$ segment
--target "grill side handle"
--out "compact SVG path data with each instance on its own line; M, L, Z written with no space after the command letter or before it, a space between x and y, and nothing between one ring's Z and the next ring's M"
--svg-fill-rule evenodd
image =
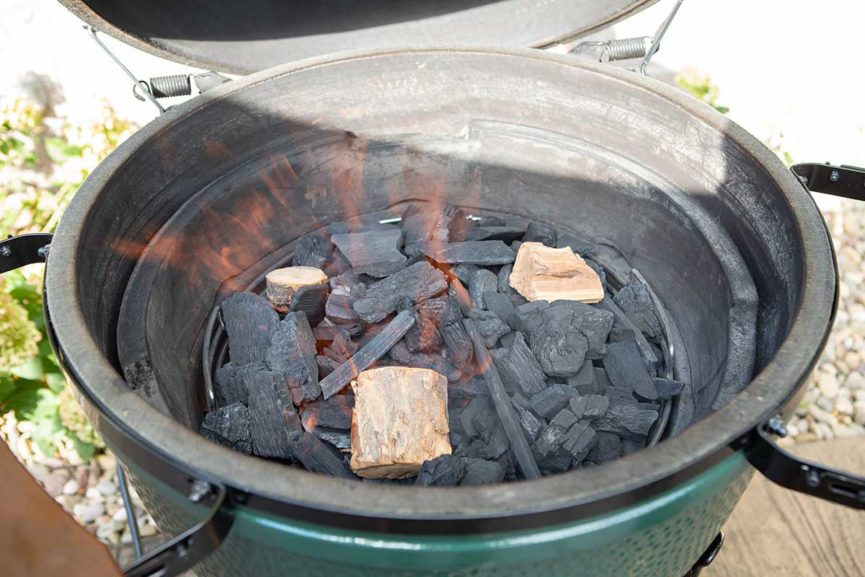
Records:
M865 477L856 475L800 458L780 447L775 441L774 437L783 438L787 434L782 418L777 416L757 427L749 436L740 440L738 448L742 448L749 462L768 479L786 488L856 509L865 509ZM791 170L809 192L818 192L865 202L865 169L853 166L812 163L792 165ZM835 308L839 298L836 293Z

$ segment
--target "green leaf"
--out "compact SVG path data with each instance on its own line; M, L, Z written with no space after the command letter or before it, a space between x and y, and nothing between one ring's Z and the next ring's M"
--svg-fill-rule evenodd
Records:
M89 461L96 451L96 447L94 444L83 441L67 429L66 432L67 436L71 441L74 448L82 460L85 462Z
M47 137L45 141L46 150L51 160L57 163L62 163L70 158L82 156L84 151L83 147L71 144L59 137Z
M0 378L0 415L14 410L17 420L30 420L37 411L40 398L39 391L44 389L44 385L40 382L6 376Z
M42 364L40 358L35 356L30 358L22 364L8 370L11 374L24 379L40 381L43 377Z
M57 394L61 393L64 389L66 385L66 379L62 372L45 372L45 381L50 389L52 391Z

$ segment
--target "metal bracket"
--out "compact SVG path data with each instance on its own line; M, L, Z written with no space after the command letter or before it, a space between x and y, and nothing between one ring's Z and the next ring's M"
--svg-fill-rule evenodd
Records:
M648 36L602 41L588 41L577 44L571 51L572 54L593 58L600 62L611 62L642 58L639 70L640 74L646 76L649 63L660 47L661 41L675 18L684 0L676 0L671 11L656 31L653 37Z
M749 462L753 466L771 481L786 488L857 509L865 509L865 478L828 467L798 457L786 451L773 440L772 435L782 437L787 434L779 417L775 417L755 430L752 437L745 448L745 455Z
M53 234L47 233L33 233L16 236L11 236L0 242L0 274L34 263L44 263L47 258Z
M210 509L205 519L194 526L133 563L124 569L124 577L162 577L180 575L216 550L226 538L234 520L227 488L222 484L213 484L199 480L193 480L188 498L193 502L209 504Z
M791 170L810 191L824 193L856 200L865 201L865 168L846 165L835 166L827 162L826 164L808 163L792 165Z
M193 82L201 94L232 79L213 71L194 74L184 74L154 77L150 78L149 82L138 78L108 47L101 39L94 27L84 26L94 40L102 49L124 72L133 82L133 94L138 100L150 102L161 115L166 110L157 99L192 95Z
M725 537L723 532L719 532L691 569L684 577L697 577L701 574L703 569L709 566L713 563L720 551L725 541Z

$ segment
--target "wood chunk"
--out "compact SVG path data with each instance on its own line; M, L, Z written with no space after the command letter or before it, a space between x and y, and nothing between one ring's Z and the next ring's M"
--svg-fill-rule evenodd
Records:
M417 486L455 486L459 484L465 473L465 465L463 461L450 455L443 455L441 456L424 462L418 474L416 482Z
M292 447L294 458L304 466L309 471L353 480L355 477L346 465L344 460L312 433L304 432Z
M516 333L513 345L508 349L500 349L492 353L504 383L510 390L520 391L529 397L546 389L546 378L540 366L525 341L521 333Z
M526 437L519 423L500 377L484 344L481 336L474 323L471 319L464 319L463 324L473 346L474 354L481 369L500 421L509 441L521 473L525 479L534 479L540 477L540 472L532 454Z
M501 294L497 292L485 292L483 299L486 309L496 314L504 323L510 327L512 319L515 314L516 310L509 296L505 294Z
M571 398L576 397L576 392L569 387L559 384L553 384L540 392L535 394L530 397L530 403L533 410L539 415L549 419L553 418L560 410L567 406Z
M647 288L640 281L632 282L621 289L614 297L614 301L640 331L650 338L663 336L659 320L655 314L653 301Z
M383 329L365 345L350 359L320 381L321 390L325 399L329 399L346 386L357 375L368 368L377 360L386 354L405 334L415 321L413 316L408 311L402 311Z
M523 242L537 242L549 247L556 247L557 237L558 235L556 229L548 225L532 222L527 227L525 234L522 238Z
M279 317L268 300L256 294L250 293L235 293L224 300L219 306L228 337L230 357L235 366L239 366L257 361L264 361L272 337L279 323Z
M594 422L595 430L613 433L622 436L627 436L631 438L643 439L647 436L658 417L657 410L646 409L627 403L612 405L602 417Z
M401 303L406 300L416 303L427 299L447 290L448 286L445 275L426 261L421 261L401 270L390 276L369 286L364 296L356 301L353 306L354 310L362 320L368 323L379 322L398 309Z
M354 403L354 398L346 395L337 395L327 400L322 400L305 404L302 410L301 415L304 430L312 432L319 427L348 431L351 427L352 411Z
M328 319L335 323L342 324L352 324L358 321L360 317L355 311L353 307L356 300L354 296L342 293L331 292L326 301L325 312Z
M315 359L316 353L316 342L304 312L294 312L287 315L279 324L266 354L266 362L270 369L283 375L291 393L295 405L318 398L321 393L318 377L318 366Z
M477 309L473 309L468 316L474 320L487 348L493 349L500 338L510 332L510 328L493 312Z
M461 263L452 268L452 272L464 285L469 285L473 274L477 271L480 270L478 266L471 264Z
M333 246L330 240L328 232L324 230L317 230L306 234L299 239L295 246L292 261L292 266L305 266L323 269L329 261L333 251Z
M292 449L295 433L289 429L283 412L294 413L294 408L284 377L279 372L257 372L245 375L243 381L249 392L249 402L248 407L253 453L259 456L288 459L292 457Z
M567 248L558 249L545 246L538 242L526 242L520 246L509 280L509 285L530 301L544 300L550 302L561 300L569 300L590 303L600 302L604 297L604 289L597 274L583 259Z
M497 289L497 278L494 272L487 269L478 269L472 274L469 284L469 295L474 306L481 309L486 309L484 298L484 294L488 292L495 292Z
M503 481L505 473L505 469L500 462L467 457L461 459L465 468L465 472L460 483L461 486L473 486L498 483Z
M206 414L200 429L202 435L211 440L240 452L248 454L252 452L252 439L251 434L249 412L246 406L240 403L233 404L211 411Z
M278 308L288 307L297 291L304 287L315 287L323 285L326 292L328 281L327 275L319 268L303 266L293 266L275 269L266 274L266 294L269 301Z
M647 371L636 345L630 342L614 342L607 345L608 353L604 363L610 380L615 387L624 390L632 391L640 397L647 400L657 400L659 396L652 378Z
M419 247L420 253L431 258L439 263L452 264L466 263L487 266L492 266L513 263L516 256L515 252L502 241L464 241L466 242L446 243L420 242Z
M327 283L322 285L301 287L294 293L288 306L288 312L304 312L308 320L312 324L318 324L324 319L326 302L329 292Z
M385 367L361 372L352 384L356 399L352 417L352 447L351 468L357 475L368 478L404 478L417 474L424 462L451 452L447 408L447 382L445 377L431 370L401 367Z
M479 226L470 231L468 235L468 241L500 240L506 243L510 243L522 238L526 231L525 227L506 225L501 226Z
M653 381L659 399L671 399L672 397L680 395L684 389L685 383L669 379L661 378L654 378Z
M335 234L330 239L348 260L355 274L366 274L373 277L380 278L393 274L406 266L407 260L405 256L399 249L402 243L402 232L398 229L390 230L375 230L355 233Z

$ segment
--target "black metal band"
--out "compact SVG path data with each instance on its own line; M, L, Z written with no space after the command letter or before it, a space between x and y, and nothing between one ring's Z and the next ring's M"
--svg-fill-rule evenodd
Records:
M53 235L49 233L31 233L7 238L0 242L0 274L31 264L45 262Z
M865 168L846 165L835 166L828 163L823 164L813 163L794 164L791 169L794 173L810 191L823 193L855 200L865 201Z

